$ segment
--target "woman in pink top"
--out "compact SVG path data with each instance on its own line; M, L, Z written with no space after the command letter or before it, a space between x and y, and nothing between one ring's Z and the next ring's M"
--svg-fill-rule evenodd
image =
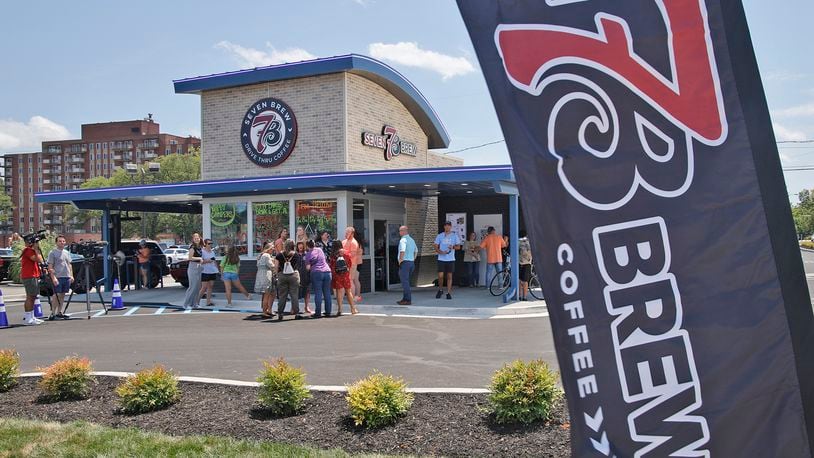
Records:
M312 318L319 318L323 316L330 316L332 307L331 300L331 269L326 260L325 255L321 249L316 248L313 240L306 241L306 252L305 259L306 267L310 273L310 279L312 288L314 292L314 300L315 312ZM322 304L323 296L325 301L325 314L322 313Z
M347 227L345 233L345 238L342 242L342 247L351 258L353 265L351 268L350 272L352 284L352 293L356 303L362 301L361 292L361 284L359 278L359 272L358 267L362 262L363 251L362 247L355 237L355 229L352 227Z

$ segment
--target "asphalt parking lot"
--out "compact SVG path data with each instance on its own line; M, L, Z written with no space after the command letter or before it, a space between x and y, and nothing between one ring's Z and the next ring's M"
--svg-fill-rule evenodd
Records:
M488 384L492 372L504 363L517 358L542 358L557 367L548 318L491 320L407 318L360 316L294 321L289 317L283 322L252 320L249 315L238 313L185 313L169 311L159 316L143 314L124 318L106 317L49 322L38 327L18 327L0 330L0 348L14 347L21 353L23 372L32 371L66 355L75 354L90 357L98 371L136 371L160 362L181 375L253 381L264 359L282 356L307 372L309 385L342 385L362 377L374 369L402 376L414 387L448 387L481 388Z

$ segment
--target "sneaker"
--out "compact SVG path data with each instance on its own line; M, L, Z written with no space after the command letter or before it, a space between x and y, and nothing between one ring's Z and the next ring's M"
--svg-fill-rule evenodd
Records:
M44 321L34 318L32 320L28 321L24 321L24 325L26 326L30 326L41 325L43 322Z
M396 303L399 305L411 305L411 301L405 300L401 300Z
M436 299L440 299L443 294L443 293L440 289L436 294Z
M297 314L299 315L295 315L294 319L296 320L300 320L305 319L305 316L301 315Z
M446 295L446 299L449 300L453 299L452 298L451 294L447 293Z

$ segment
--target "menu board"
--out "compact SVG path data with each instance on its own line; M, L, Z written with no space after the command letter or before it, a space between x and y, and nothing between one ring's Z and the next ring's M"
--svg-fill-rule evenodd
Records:
M329 231L333 239L337 239L337 201L334 199L313 199L311 200L300 200L296 201L295 209L296 213L296 225L304 227L307 236L312 239L316 237L320 231L326 230Z
M262 249L265 242L272 242L278 238L279 234L282 229L288 229L290 225L289 203L287 199L284 201L279 201L261 202L253 203L253 222L254 252L259 253Z

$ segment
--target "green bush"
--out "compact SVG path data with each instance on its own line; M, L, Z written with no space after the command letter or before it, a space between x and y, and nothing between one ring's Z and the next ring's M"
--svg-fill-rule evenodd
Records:
M505 365L494 374L491 382L489 400L492 412L497 423L522 423L526 424L547 419L553 406L562 396L562 391L557 384L559 377L558 373L549 369L546 363L541 360L535 360L528 362L518 360Z
M135 414L144 413L162 409L174 404L180 397L177 378L162 366L158 365L150 369L146 369L126 378L122 383L117 386L116 390L122 410L126 413Z
M90 359L73 356L56 362L47 368L41 369L44 373L39 383L41 389L45 397L52 400L73 400L85 398L90 392L91 384L95 383L95 378L91 375L92 365Z
M406 413L412 404L414 396L407 392L407 387L405 382L392 376L375 372L369 376L347 387L348 393L346 397L352 418L357 426L364 426L368 428L377 428L395 422L398 417Z
M19 374L19 364L20 360L19 355L15 350L7 349L2 349L0 352L0 392L4 392L7 391L16 385Z
M812 249L814 249L814 242L813 242L809 240L802 240L799 242L799 246L803 248Z
M301 369L290 366L282 357L271 362L267 361L263 363L264 367L261 371L257 380L260 384L258 400L262 406L275 416L288 416L299 412L303 408L305 401L311 397L311 393L306 387L305 374Z

